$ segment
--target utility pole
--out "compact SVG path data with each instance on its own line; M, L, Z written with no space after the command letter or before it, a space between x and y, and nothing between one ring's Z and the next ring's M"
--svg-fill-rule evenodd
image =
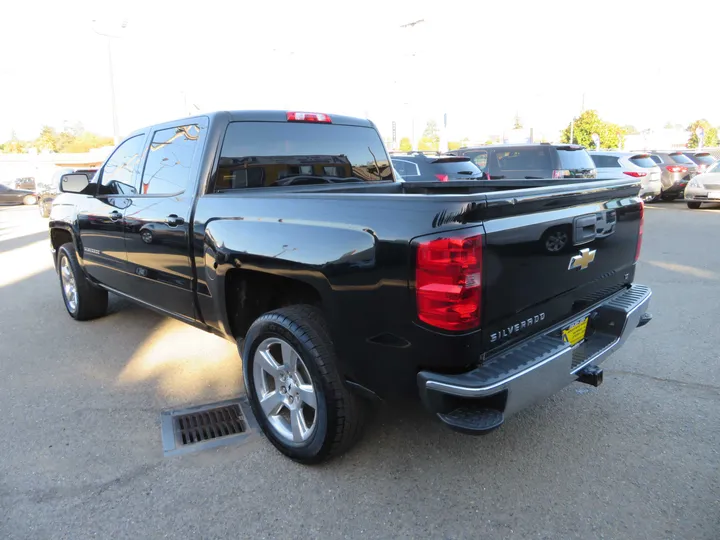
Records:
M573 144L574 140L574 125L576 118L575 120L574 116L571 122L570 139L570 144Z

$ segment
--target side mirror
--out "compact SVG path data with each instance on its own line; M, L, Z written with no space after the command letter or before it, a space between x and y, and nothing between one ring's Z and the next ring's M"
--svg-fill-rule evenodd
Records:
M73 173L62 175L60 181L60 191L68 193L80 193L88 187L89 181L88 175L81 173Z

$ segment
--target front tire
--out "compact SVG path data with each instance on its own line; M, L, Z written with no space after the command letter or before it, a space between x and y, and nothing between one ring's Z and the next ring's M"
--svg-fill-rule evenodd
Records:
M362 428L364 413L360 399L347 389L337 369L337 359L322 312L318 308L307 305L296 305L270 312L257 319L250 328L244 341L242 353L244 379L252 410L266 436L279 451L297 462L308 464L318 463L347 450L358 440Z
M70 316L79 321L90 320L106 314L108 305L108 295L107 291L96 286L88 280L79 265L74 245L70 243L65 243L59 248L58 253L57 265L63 299L66 308Z
M696 202L692 201L694 202L687 202L687 205L689 209L699 209L701 208L701 204L700 202Z
M33 205L37 203L37 197L34 195L26 195L23 199L23 204L26 205Z

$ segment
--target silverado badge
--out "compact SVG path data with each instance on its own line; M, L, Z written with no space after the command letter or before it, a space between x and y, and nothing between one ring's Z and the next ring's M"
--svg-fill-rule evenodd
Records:
M596 253L596 249L591 251L588 247L580 250L580 254L572 257L568 266L568 270L572 270L578 268L581 270L584 270L594 261Z

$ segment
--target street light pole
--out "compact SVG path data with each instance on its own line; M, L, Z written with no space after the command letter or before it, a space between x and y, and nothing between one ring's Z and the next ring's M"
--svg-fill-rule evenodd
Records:
M414 107L412 102L408 102L411 119L411 141L412 149L415 150L416 148L415 117ZM423 19L419 19L412 22L400 25L400 29L410 29L414 28L418 25L423 23L426 21ZM416 53L411 51L411 56L414 57ZM414 68L414 62L411 62L411 64Z
M111 103L112 112L113 132L114 143L116 146L119 142L119 130L117 110L114 77L113 61L112 54L112 37L107 35L108 64L109 68Z
M110 87L111 107L112 111L113 133L114 144L117 145L120 139L118 118L117 111L116 96L114 78L114 73L112 49L112 40L120 36L109 33L101 32L95 27L97 22L98 21L93 20L93 31L98 35L106 37L107 41L108 61ZM127 19L123 19L120 25L120 31L124 30L127 26Z

